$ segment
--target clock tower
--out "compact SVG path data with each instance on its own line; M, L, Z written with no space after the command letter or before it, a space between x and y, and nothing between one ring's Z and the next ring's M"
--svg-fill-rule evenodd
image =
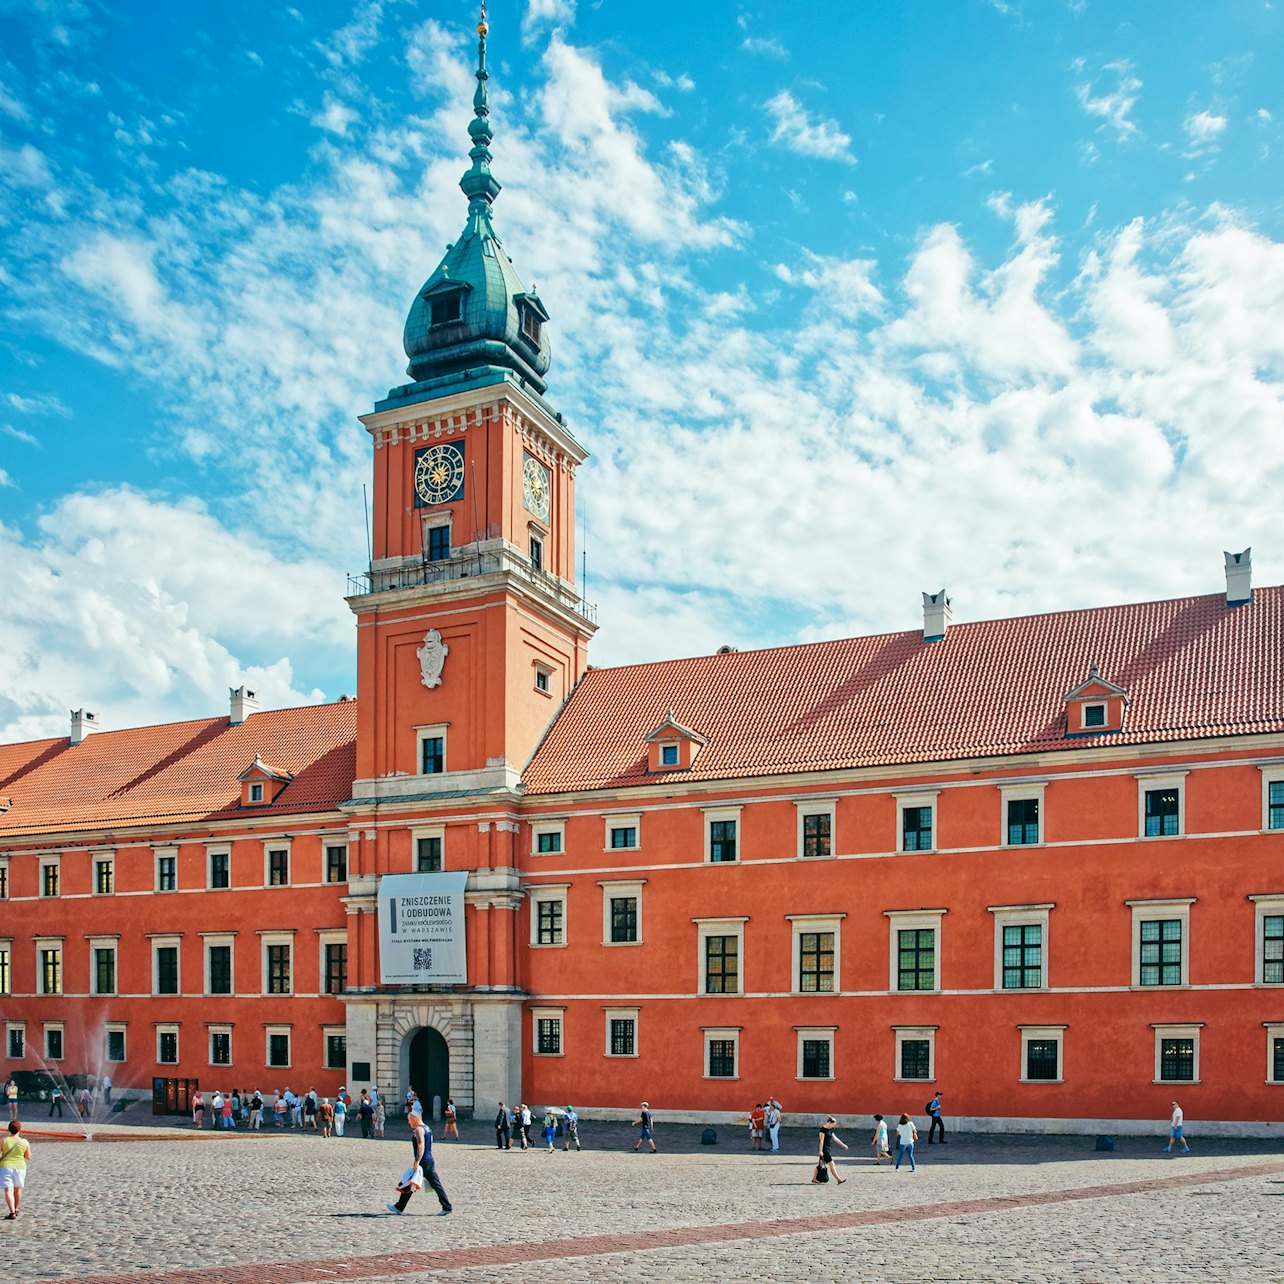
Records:
M535 289L525 290L494 228L491 209L501 186L491 173L486 17L482 7L469 167L460 185L469 202L466 227L411 303L404 334L410 382L394 388L362 420L374 444L372 561L350 600L358 627L358 720L356 774L349 811L349 1083L361 1084L363 1064L382 1088L415 1086L426 1106L434 1095L450 1095L462 1109L493 1110L496 1100L519 1100L521 1005L516 922L522 898L517 871L521 771L587 665L587 644L597 627L575 584L574 473L587 456L545 395L550 353L547 312ZM392 873L466 872L467 984L419 987L382 984L374 910L380 879Z

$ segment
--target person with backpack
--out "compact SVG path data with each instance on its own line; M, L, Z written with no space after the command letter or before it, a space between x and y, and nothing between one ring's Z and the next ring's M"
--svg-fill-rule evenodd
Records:
M654 1138L654 1125L653 1118L648 1102L642 1101L639 1117L633 1121L633 1125L641 1128L639 1138L634 1147L635 1152L640 1150L644 1142L649 1143L652 1154L657 1150Z
M925 1109L930 1118L929 1133L927 1144L931 1144L938 1129L940 1133L940 1144L946 1144L945 1127L942 1116L941 1098L942 1093L938 1090L927 1104Z
M569 1152L572 1142L577 1152L582 1151L578 1135L578 1117L572 1106L567 1105L562 1122L564 1143L563 1150Z

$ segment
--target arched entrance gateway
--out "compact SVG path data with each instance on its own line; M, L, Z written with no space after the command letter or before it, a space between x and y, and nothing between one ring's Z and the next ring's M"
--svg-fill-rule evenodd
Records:
M417 1031L410 1040L408 1058L408 1079L430 1119L439 1117L443 1106L451 1094L450 1083L450 1050L443 1035L435 1028L427 1027Z

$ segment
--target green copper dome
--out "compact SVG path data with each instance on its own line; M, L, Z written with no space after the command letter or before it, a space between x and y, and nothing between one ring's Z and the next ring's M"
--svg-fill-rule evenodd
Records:
M458 241L447 249L445 257L416 296L407 317L403 343L409 362L407 372L416 383L486 367L512 370L543 394L551 353L547 330L548 315L536 293L525 290L491 223L491 206L501 187L490 171L492 131L489 119L486 60L487 25L483 6L479 34L477 82L473 119L469 126L472 164L459 183L469 200L468 221Z

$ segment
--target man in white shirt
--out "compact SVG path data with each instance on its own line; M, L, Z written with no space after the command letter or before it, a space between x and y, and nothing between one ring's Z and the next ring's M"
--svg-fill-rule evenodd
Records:
M1172 1154L1174 1142L1180 1142L1182 1146L1182 1153L1190 1153L1190 1148L1184 1137L1184 1114L1178 1102L1175 1100L1171 1102L1172 1110L1170 1121L1170 1137L1165 1153Z
M769 1097L765 1117L765 1122L771 1144L770 1148L772 1152L779 1152L779 1132L782 1116L780 1104L774 1097Z

